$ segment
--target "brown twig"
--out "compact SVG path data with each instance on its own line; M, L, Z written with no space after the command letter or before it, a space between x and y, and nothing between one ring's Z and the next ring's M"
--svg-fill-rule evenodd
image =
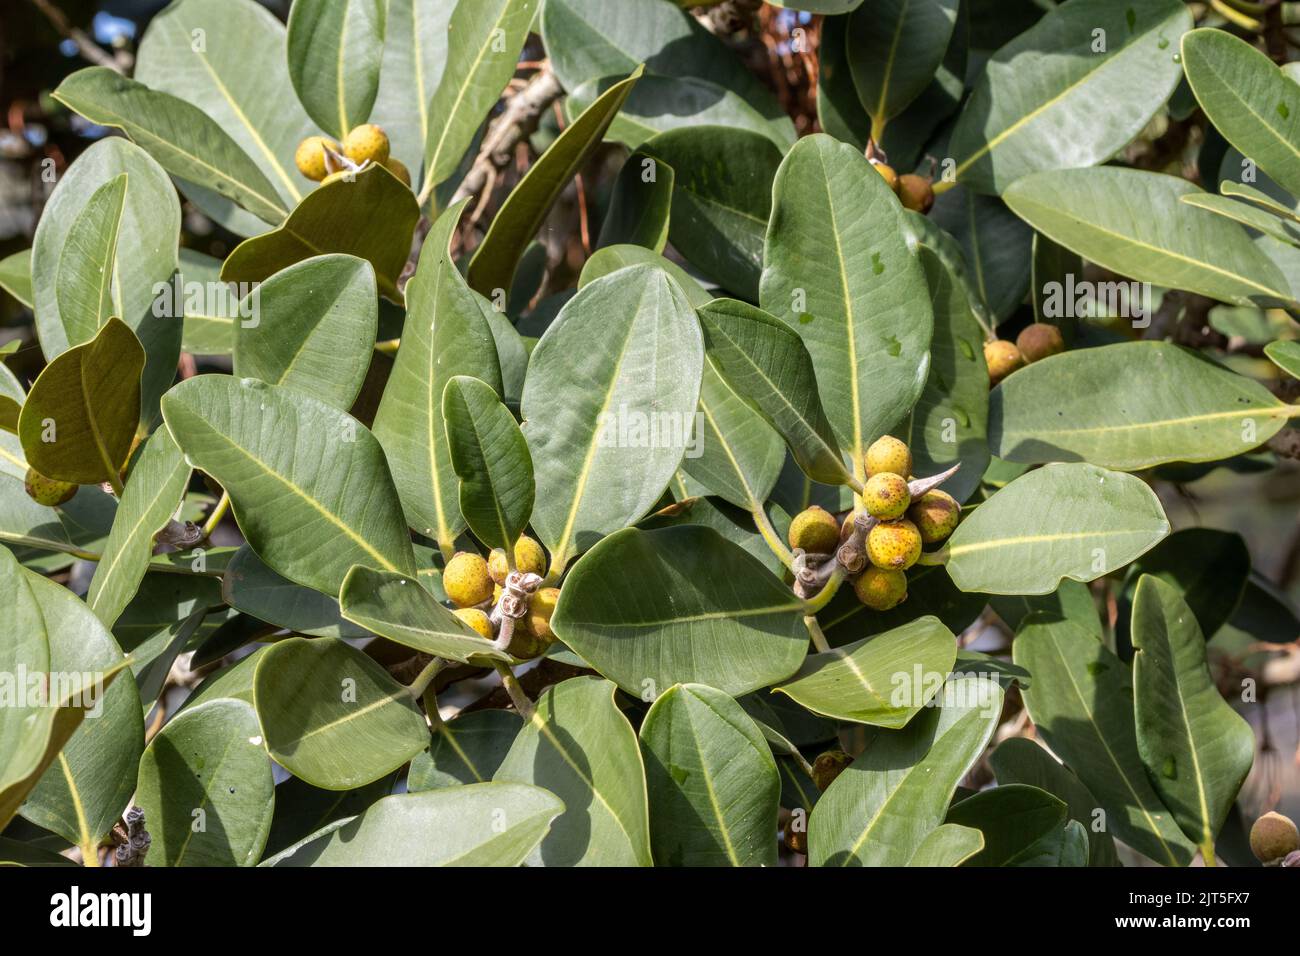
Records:
M64 13L47 0L31 0L32 4L44 14L56 31L74 43L82 57L91 63L109 68L120 74L126 73L119 61L102 48L86 33L72 24Z

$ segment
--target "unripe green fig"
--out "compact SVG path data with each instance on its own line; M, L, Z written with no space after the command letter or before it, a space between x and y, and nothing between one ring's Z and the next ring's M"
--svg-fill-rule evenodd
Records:
M788 535L788 541L791 549L800 549L810 553L826 554L835 551L839 541L839 525L834 516L819 506L813 506L797 514L791 522Z
M892 609L907 598L907 577L902 571L882 569L874 566L868 566L853 582L854 592L862 604L874 610L885 611Z
M367 161L381 165L386 164L389 158L390 146L389 139L382 128L374 124L364 124L351 130L344 139L343 146L344 155L353 162L359 165Z
M1251 828L1249 840L1253 854L1264 864L1275 864L1290 854L1300 849L1300 835L1295 824L1290 818L1271 810L1257 819Z
M914 174L905 174L899 177L897 189L900 200L905 208L923 214L928 214L935 202L935 195L930 181L924 177Z
M542 546L535 540L527 536L521 536L515 544L514 552L516 569L522 572L545 575L547 559ZM505 552L501 549L494 549L489 556L489 571L493 580L500 585L504 585L509 569Z
M872 564L881 569L903 571L915 564L921 553L921 536L915 525L906 518L895 521L879 523L867 535L867 555Z
M1008 376L1024 366L1024 358L1015 344L1005 340L995 340L984 343L984 353L991 384L995 386Z
M46 477L29 466L25 480L25 488L28 495L39 504L52 507L64 504L77 494L80 485Z
M862 496L862 502L869 514L881 520L891 520L902 517L909 507L911 499L906 478L890 472L883 472L873 476L866 482Z
M847 753L841 750L828 750L819 755L814 761L812 767L812 779L819 790L824 792L844 770L853 762L853 758Z
M885 435L878 439L869 446L865 458L866 474L870 477L884 473L891 473L906 479L910 477L913 463L911 452L907 444L893 436Z
M384 164L396 178L409 188L412 184L412 180L411 175L407 166L395 157L390 156Z
M1065 351L1064 341L1060 331L1056 326L1042 322L1031 324L1021 331L1016 340L1016 346L1026 363L1033 363Z
M493 582L488 570L487 562L479 555L466 552L460 552L453 556L447 564L443 573L443 586L448 598L459 607L464 608L476 606L488 600L493 595Z
M960 517L960 505L955 498L939 489L933 489L911 504L907 516L916 525L924 544L934 544L942 541L951 535L956 528Z
M453 613L488 641L494 640L495 636L489 616L486 612L478 608L470 607L456 609Z

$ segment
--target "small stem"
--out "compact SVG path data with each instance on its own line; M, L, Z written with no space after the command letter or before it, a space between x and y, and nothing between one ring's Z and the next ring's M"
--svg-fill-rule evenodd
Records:
M949 550L946 545L945 547L933 552L922 552L916 563L923 566L945 566L949 557Z
M444 723L439 713L436 693L431 681L421 695L430 725L431 732L436 733L443 727Z
M443 560L444 566L455 556L454 544L443 540L439 539L437 543Z
M1212 839L1207 838L1207 840L1200 848L1205 867L1215 867L1217 864L1214 853L1214 845Z
M93 839L88 843L80 846L83 860L83 866L97 868L101 866L99 854L99 845L97 841Z
M390 356L396 354L400 345L400 338L397 338L378 342L374 346L374 350Z
M102 555L97 553L82 550L74 548L61 549L66 553L81 560L97 562L102 559Z
M820 625L815 616L808 615L803 619L806 627L809 632L812 642L819 653L829 653L831 649L825 637Z
M1230 22L1244 29L1254 32L1261 32L1263 28L1263 23L1230 6L1222 0L1210 0L1210 4L1213 9Z
M797 747L792 746L792 750L790 754L795 760L806 775L811 779L813 775L813 767L802 754Z
M791 552L780 539L760 503L751 509L751 514L759 532L768 546L787 569L791 566L792 558Z
M440 658L434 657L415 678L408 688L413 697L420 698L430 686L439 671L444 666L444 661Z
M494 660L493 665L496 670L516 709L525 720L531 720L535 712L535 707L522 688L510 667L498 660Z
M815 620L815 614L822 610L834 597L845 578L843 569L837 566L820 591L805 602L804 609L810 620Z
M231 500L228 493L224 489L222 495L209 515L202 528L203 538L208 539L225 516L231 505Z
M884 117L872 117L871 140L878 145L882 140L886 124Z
M955 180L940 180L932 184L933 193L937 196L951 189L958 184Z

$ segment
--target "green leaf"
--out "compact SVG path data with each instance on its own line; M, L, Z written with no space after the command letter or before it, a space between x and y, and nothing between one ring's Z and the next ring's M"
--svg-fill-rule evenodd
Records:
M254 677L254 701L269 755L289 772L315 786L331 790L346 790L362 786L396 770L429 744L426 722L409 690L395 681L376 661L342 641L331 638L304 639L295 637L276 642L260 657Z
M938 693L956 661L955 636L934 616L925 616L879 635L809 656L790 681L774 688L810 711L837 719L893 729L905 727Z
M142 347L127 325L115 318L109 320L90 342L70 348L53 360L37 378L19 416L19 433L28 464L47 477L78 484L117 483L141 415L140 377L146 361Z
M1086 460L1103 467L1135 471L1174 461L1203 462L1229 458L1259 446L1283 428L1290 416L1300 415L1300 409L1283 403L1257 382L1223 368L1199 354L1170 343L1153 341L1124 343L1066 352L1021 369L992 393L989 432L991 452L1007 461L1027 463ZM1140 380L1132 372L1142 369Z
M777 862L776 836L780 781L774 757L757 725L731 697L703 684L687 684L672 686L655 700L641 725L640 738L643 747L650 806L651 844L655 861L662 866L774 866Z
M537 12L538 0L479 0L473 3L458 3L450 18L448 53L441 81L429 105L430 121L425 150L426 180L421 194L422 199L438 184L446 180L455 172L481 125L515 72L519 57Z
M1034 233L1032 246L1031 287L1035 321L1054 325L1060 329L1066 348L1072 347L1077 334L1079 319L1074 308L1066 308L1059 297L1068 282L1082 275L1084 267L1081 258L1040 233Z
M52 94L55 99L98 125L120 129L171 174L205 188L239 206L265 222L275 224L283 220L289 208L258 165L207 112L170 93L154 90L107 67L88 67L68 76Z
M1153 576L1143 576L1139 581L1133 605L1132 627L1134 704L1138 749L1149 780L1186 836L1198 844L1204 857L1212 856L1214 841L1253 763L1256 741L1251 725L1221 696L1207 665L1206 642L1194 615L1175 587Z
M176 386L164 399L163 410L168 427L190 463L213 477L230 494L236 520L247 541L267 564L290 580L335 595L350 567L359 563L414 576L415 570L411 543L382 450L372 434L349 415L294 390L221 375L199 375Z
M980 195L960 185L939 196L930 215L931 222L952 235L957 241L969 269L967 275L982 305L996 324L1010 318L1023 302L1030 287L1033 232L997 197Z
M159 428L146 442L129 475L109 537L89 587L87 603L105 625L110 628L134 596L147 570L153 551L154 535L165 527L180 507L191 475L191 469L167 429Z
M62 316L58 301L59 263L81 212L98 189L124 172L128 175L127 195L118 233L113 313L132 329L145 351L146 369L141 384L141 408L146 419L156 416L158 398L174 382L182 331L181 317L156 308L158 292L177 270L177 246L181 217L174 187L163 169L138 147L120 137L107 137L84 151L63 175L46 203L36 229L32 254L32 277L36 329L45 357L51 361L71 347L90 340L98 329L76 316Z
M26 249L9 255L0 260L0 286L26 308L33 308L34 298L32 282L32 250Z
M667 240L675 173L669 165L656 161L642 152L632 154L624 164L612 188L609 207L602 222L597 244L598 249L624 244L642 246L656 253L662 253Z
M1010 784L983 791L959 802L948 813L947 822L979 830L983 834L984 848L967 862L972 866L996 866L1015 865L1016 858L1030 849L1041 839L1062 828L1067 818L1066 804L1049 793L1036 787L1022 784Z
M1023 621L1031 614L1048 615L1055 619L1070 619L1101 640L1104 636L1096 602L1088 586L1080 582L1066 579L1054 592L1043 595L999 595L992 598L989 604L1013 631L1018 631ZM1143 556L1149 557L1159 551L1176 535L1172 535Z
M928 834L922 841L906 866L911 867L952 867L959 866L981 851L984 846L984 836L979 830L951 823L944 823Z
M186 283L194 283L207 290L222 290L229 293L222 295L184 296L183 303L184 327L181 350L196 355L229 355L234 348L236 322L240 319L238 295L220 282L221 260L186 248L181 248L179 271L175 276L173 289L183 290L194 286Z
M904 418L921 393L927 376L932 314L923 270L909 241L902 208L886 183L857 150L823 135L806 136L788 153L777 175L765 253L761 305L800 334L818 371L819 393L836 434L860 473L867 445Z
M651 265L668 275L678 284L692 307L699 309L713 298L704 288L698 279L681 266L647 247L625 244L619 244L599 249L584 264L578 283L579 291L597 280L624 268L637 265Z
M222 599L233 608L253 617L300 634L322 637L359 638L368 636L370 632L343 619L336 598L298 585L279 575L265 564L248 545L242 545L229 563L222 577Z
M547 834L555 818L564 812L564 804L553 794L539 787L501 783L482 784L384 797L357 817L329 825L322 831L263 862L263 866L345 866L349 867L436 866L518 866Z
M516 421L492 387L472 377L458 376L448 380L441 401L453 466L460 480L460 509L474 534L489 547L505 549L509 555L531 516L534 500L533 466L526 441Z
M253 707L240 700L217 699L189 709L173 718L151 741L140 762L137 796L152 841L146 863L153 866L253 866L259 858L270 829L274 808L274 783L271 764L261 744L261 730Z
M818 77L816 99L818 121L823 131L841 141L863 148L871 138L871 121L860 101L854 83L847 51L848 16L825 16L822 21L818 44Z
M568 302L532 352L522 400L523 428L534 463L537 497L532 520L535 530L551 552L553 569L563 569L571 558L603 537L642 517L660 498L681 461L698 401L703 361L702 338L694 312L678 284L654 266L635 266L589 283Z
M525 860L529 866L650 866L651 862L645 771L636 733L614 703L615 685L591 676L573 678L548 688L538 700L535 713L521 730L493 779L497 782L529 783L544 787L560 798L567 809L554 823L549 834Z
M411 575L379 572L359 565L349 573L340 591L340 606L344 617L368 630L424 653L462 663L478 657L509 661L508 655L498 649L445 607Z
M419 209L412 192L384 167L373 165L356 173L354 180L341 179L313 190L289 215L279 228L240 243L225 261L220 275L225 282L257 283L304 259L329 253L342 253L365 259L373 266L380 294L400 303L396 282L407 260Z
M442 406L446 383L458 374L475 377L500 392L501 378L498 354L486 314L487 305L469 289L451 257L450 244L465 202L453 206L436 221L424 243L417 270L407 285L408 311L400 348L374 420L375 433L389 458L408 524L447 547L466 526L459 505L458 484L451 458Z
M1130 563L1167 535L1170 527L1157 496L1148 485L1133 476L1107 471L1089 464L1051 464L1014 479L963 520L946 547L948 573L960 589L995 594L1045 594L1056 590L1062 578L1088 582Z
M277 192L280 209L292 210L313 186L295 170L294 153L303 138L319 132L299 102L290 79L284 26L275 15L254 0L178 0L151 20L139 47L134 78L153 90L171 94L193 105L217 124L258 167ZM187 197L218 222L239 235L256 235L266 230L265 224L204 183L186 179L181 186Z
M593 667L633 695L656 694L676 683L706 683L735 697L793 675L803 658L808 639L802 625L803 602L753 557L712 529L693 524L647 532L632 528L610 535L583 557L567 578L552 624L558 636Z
M873 120L878 140L888 121L899 115L929 85L942 62L958 18L959 0L885 0L859 6L848 18L847 35L848 64L861 103Z
M611 87L569 125L530 167L499 209L469 264L467 278L471 287L486 296L494 298L509 291L519 262L527 247L539 230L556 199L599 146L612 121L643 72L638 66L628 77Z
M957 180L979 192L999 194L1020 177L1040 170L1092 166L1105 162L1136 137L1177 86L1181 74L1177 49L1179 37L1193 26L1191 12L1178 0L1153 0L1139 5L1127 0L1094 0L1054 8L1041 20L997 51L983 69L952 133L951 146Z
M320 127L337 138L343 138L352 128L367 122L378 92L385 36L386 4L380 0L302 0L291 7L287 23L287 59L290 78L304 108Z
M1013 211L1042 234L1099 266L1142 282L1194 292L1231 303L1251 306L1257 300L1289 300L1293 297L1281 272L1255 248L1240 225L1179 200L1200 190L1180 177L1117 167L1043 172L1022 178L1005 191L1003 198ZM1157 217L1149 214L1154 208L1161 211Z
M1053 794L1067 804L1069 817L1085 827L1090 845L1089 866L1120 866L1112 837L1106 830L1097 827L1099 803L1074 773L1051 756L1045 747L1027 738L1017 737L1004 741L989 755L989 761L999 785L1027 784Z
M436 723L429 749L413 758L408 777L408 790L412 792L453 787L490 781L512 745L523 724L518 713L502 710L484 710L460 714L450 721Z
M1031 618L1013 643L1015 663L1031 671L1033 682L1023 694L1029 714L1046 744L1067 763L1106 811L1107 828L1120 840L1159 863L1180 866L1188 864L1195 851L1148 780L1138 750L1133 712L1133 690L1128 668L1097 639L1070 621L1035 621Z
M723 378L762 413L786 441L801 469L812 479L828 484L844 484L850 480L843 458L819 398L812 359L796 332L764 311L737 300L716 299L697 310L705 335L709 358Z
M234 327L233 374L293 388L345 411L351 407L365 380L377 331L378 315L375 273L369 262L347 255L324 255L307 259L279 271L257 286L240 310L253 315Z
M1183 35L1181 43L1183 65L1192 90L1210 122L1231 143L1292 195L1300 195L1300 93L1294 79L1285 75L1264 53L1222 29L1197 29Z
M43 550L70 551L75 548L57 510L37 503L26 493L22 479L0 474L0 542L10 547L35 548Z
M1265 346L1264 351L1268 358L1279 368L1294 378L1300 379L1300 342L1292 341L1274 341Z
M116 270L116 247L123 214L127 184L127 173L121 173L95 190L77 217L59 260L56 292L60 315L64 317L70 341L83 342L92 339L116 311L118 304L113 301L113 281Z
M924 475L937 474L960 462L961 470L944 484L944 491L963 502L977 489L990 457L987 439L989 380L982 347L983 335L962 286L936 253L923 246L919 255L926 274L934 315L934 334L930 349L931 362L925 387L909 419L906 437L912 452L914 472Z
M877 730L869 736L865 751L836 778L814 806L809 822L809 864L820 866L901 866L907 864L926 842L930 833L943 822L951 797L963 775L972 767L994 732L1004 697L998 684L980 677L964 676L948 681L942 692L942 706L928 707L902 730Z
M382 778L364 787L340 793L316 788L291 775L275 787L275 812L263 855L264 859L321 832L328 825L345 823L394 791L395 775Z
M1151 575L1176 589L1187 603L1206 638L1212 637L1231 618L1241 602L1251 575L1251 554L1241 534L1200 527L1191 527L1174 532L1132 565L1126 575L1124 593L1130 601L1141 577ZM1122 629L1123 611L1117 626Z
M1191 193L1180 198L1182 202L1213 213L1265 234L1274 239L1292 246L1300 245L1300 234L1293 224L1252 203L1239 201L1226 195L1222 196L1208 193Z

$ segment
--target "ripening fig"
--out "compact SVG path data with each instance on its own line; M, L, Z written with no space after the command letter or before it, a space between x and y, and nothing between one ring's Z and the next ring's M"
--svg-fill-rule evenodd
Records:
M359 165L367 161L382 165L388 163L390 146L388 137L381 127L374 124L365 124L355 128L348 133L343 143L344 155L353 162Z
M905 208L923 214L928 214L935 202L935 195L929 179L915 174L905 174L899 177L897 189L900 200Z
M813 506L797 514L791 522L788 535L788 541L792 549L801 549L807 552L823 554L834 552L839 542L839 524L831 514L819 506Z
M862 496L862 502L869 514L881 520L892 520L903 516L911 502L907 479L891 472L883 472L873 476L866 482Z
M915 564L920 555L922 542L917 526L907 519L879 523L868 533L866 545L868 558L878 568L889 570L905 570Z
M902 571L883 569L869 565L853 583L854 591L860 602L873 610L884 611L892 609L905 600L907 596L907 577Z
M560 592L558 588L549 587L540 589L531 596L529 603L529 609L526 619L529 629L533 634L549 643L555 639L555 634L551 628L550 623Z
M1295 823L1290 818L1271 810L1257 819L1251 828L1249 840L1253 854L1264 864L1275 864L1290 854L1300 849L1300 834Z
M865 457L866 473L870 477L883 473L891 473L906 479L910 477L913 463L911 452L907 444L893 436L885 435L878 439L869 446Z
M409 188L412 184L412 180L411 175L407 166L395 157L390 156L384 164L396 178Z
M1025 362L1032 363L1065 351L1064 341L1060 330L1055 326L1047 323L1035 322L1021 331L1016 340L1016 346Z
M324 180L328 172L326 165L324 148L328 147L337 152L340 148L338 144L325 137L319 136L310 136L301 141L295 152L295 163L300 173L308 179L318 182Z
M515 620L510 641L506 649L507 653L520 660L530 660L538 657L545 653L554 641L554 637L541 635L534 631L529 623L530 618Z
M487 563L481 556L467 552L460 552L453 556L445 567L443 575L443 586L448 598L459 607L464 608L476 606L488 600L493 594L493 582L489 572Z
M995 340L984 343L984 353L991 384L995 386L1012 373L1024 366L1024 358L1015 344L1005 340Z
M899 190L899 178L897 173L891 166L877 160L872 160L871 163L873 167L884 179L890 188L897 194Z
M80 485L46 477L29 466L25 481L25 488L28 495L39 504L52 507L64 504L77 494Z
M515 544L514 553L517 570L545 576L547 560L545 552L538 542L527 536L521 536ZM493 549L489 557L489 571L493 580L499 585L504 585L509 569L506 555L504 549Z
M802 854L807 854L807 834L806 829L797 829L788 823L783 832L783 841L786 847L791 853Z
M841 750L828 750L817 756L812 765L812 778L815 785L823 792L829 787L845 768L853 762L853 758L847 753Z
M479 608L469 607L456 609L453 613L488 641L494 640L495 636L489 615Z
M334 182L348 179L355 176L355 170L347 169L341 169L326 176L321 182L321 187Z
M939 489L932 489L914 502L908 510L907 517L916 525L924 544L934 544L942 541L951 535L956 528L960 517L960 505L955 498Z

